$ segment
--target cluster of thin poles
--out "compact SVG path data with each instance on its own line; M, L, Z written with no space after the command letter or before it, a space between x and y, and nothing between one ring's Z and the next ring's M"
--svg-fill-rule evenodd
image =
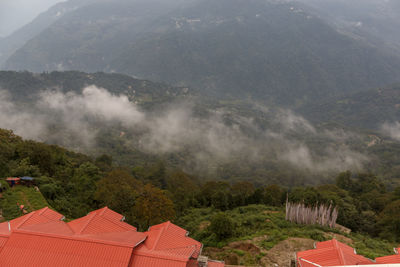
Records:
M332 203L328 206L324 204L312 206L308 206L303 203L292 203L287 200L286 203L286 220L294 223L312 225L317 224L323 226L327 226L331 228L335 228L338 215L338 209L332 205Z

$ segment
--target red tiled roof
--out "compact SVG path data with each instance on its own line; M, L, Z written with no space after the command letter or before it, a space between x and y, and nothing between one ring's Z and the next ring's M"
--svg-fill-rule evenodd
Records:
M74 233L72 230L65 222L61 221L51 221L53 222L49 222L40 224L36 224L23 227L22 227L18 229L40 233L56 234L70 236L74 235Z
M136 228L122 221L123 216L105 207L101 209L94 211L90 213L86 216L72 221L67 224L72 228L74 232L81 234L91 234L113 232L136 231Z
M400 263L400 255L390 255L392 256L380 257L375 259L376 261L376 263L383 264Z
M222 262L216 261L210 261L209 259L208 264L207 266L210 267L223 267L226 265Z
M87 216L69 223L62 221L62 215L48 208L44 208L30 213L8 222L0 224L0 266L123 266L128 266L132 253L133 248L145 240L146 234L137 232L136 228L120 221L124 217L106 208L91 213Z
M21 179L18 177L10 177L5 179L7 180L5 181L18 181Z
M187 231L175 225L170 222L166 222L152 227L146 232L147 238L145 242L134 250L133 257L130 267L155 266L167 266L170 264L176 264L170 266L187 266L191 258L195 259L200 255L202 247L201 243L191 238L187 237L188 233Z
M52 222L60 222L64 216L52 210L47 207L39 210L37 210L23 216L17 218L8 222L0 223L0 235L10 235L11 231L17 229L23 229L28 228L32 225L44 224Z
M339 242L335 239L323 242L316 243L316 249L299 252L297 254L298 267L316 266L311 263L317 264L323 266L334 266L347 265L370 264L374 262L366 258L355 253L354 249L344 244Z
M143 255L134 254L129 265L129 267L138 267L136 266L145 267L161 267L159 266L166 267L187 267L187 261L179 261L171 259L162 258L152 255L147 255L143 254Z
M7 241L8 239L8 237L6 237L0 236L0 250L1 250Z
M31 233L26 233L14 232L10 237L6 244L0 253L0 260L1 266L43 266L41 267L50 266L108 266L112 267L123 266L127 266L131 256L132 248L88 241L71 238L64 238L48 235L43 235Z
M187 231L169 222L154 226L144 233L137 232L135 227L123 222L123 216L111 210L106 207L92 212L85 216L67 223L62 220L64 216L48 208L41 209L7 222L0 224L0 266L69 266L100 266L112 267L116 266L149 267L153 266L174 267L193 267L198 266L197 259L201 252L202 244L188 237ZM210 261L208 267L224 267L223 263Z
M376 263L384 263L388 264L395 263L400 263L400 248L395 248L396 255L392 255L384 257L380 257L375 259L376 261Z

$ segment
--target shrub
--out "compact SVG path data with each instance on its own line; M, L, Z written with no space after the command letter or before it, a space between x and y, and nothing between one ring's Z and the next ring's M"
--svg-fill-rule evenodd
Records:
M233 236L234 230L234 223L232 219L228 217L223 213L218 213L212 217L211 222L210 228L213 233L217 236L218 240L222 240L230 237Z

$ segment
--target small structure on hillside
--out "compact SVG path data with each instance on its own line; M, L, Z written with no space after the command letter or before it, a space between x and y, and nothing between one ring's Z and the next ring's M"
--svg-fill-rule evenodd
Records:
M5 180L8 182L11 187L13 187L15 185L19 184L21 179L18 177L9 177Z
M23 176L25 177L21 177L20 180L21 184L23 185L30 186L34 185L34 179L33 177Z

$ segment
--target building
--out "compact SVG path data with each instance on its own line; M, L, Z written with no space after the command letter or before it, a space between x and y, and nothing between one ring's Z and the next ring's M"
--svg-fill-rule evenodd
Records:
M6 179L6 180L9 184L11 187L20 183L20 178L18 177L10 177Z
M334 239L333 240L316 243L315 249L301 252L298 252L296 256L297 262L297 267L310 267L341 266L354 266L367 265L372 267L376 266L389 267L400 267L400 248L394 249L396 254L377 258L373 261L357 254L354 249Z
M376 261L376 263L383 264L400 264L400 248L396 248L398 249L394 249L394 250L396 254L394 255L387 256L383 257L379 257L375 259Z
M84 266L131 267L172 266L193 267L198 266L223 267L225 263L210 261L201 255L202 244L188 237L187 231L169 222L153 226L146 232L138 232L136 228L124 222L124 217L106 207L92 212L81 218L68 222L64 222L64 216L46 207L10 221L0 224L0 266L69 266Z
M331 240L317 243L316 242L315 249L299 252L297 253L296 257L297 263L297 267L304 267L327 266L334 266L357 265L366 265L374 263L373 261L362 256L356 253L355 249L340 242L335 239Z
M30 186L34 184L34 178L32 177L25 176L20 178L20 183L27 186Z

